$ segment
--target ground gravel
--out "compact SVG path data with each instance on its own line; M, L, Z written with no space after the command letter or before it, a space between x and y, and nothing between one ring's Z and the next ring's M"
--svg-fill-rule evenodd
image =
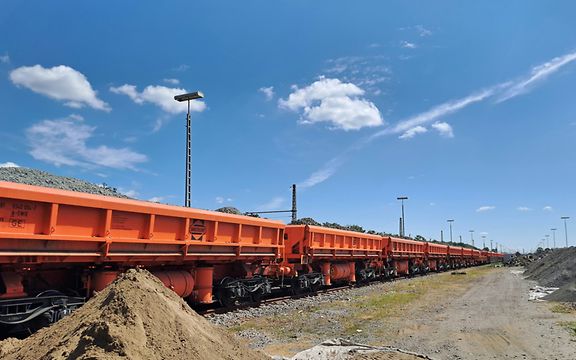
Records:
M86 193L100 195L110 196L122 198L130 198L120 193L114 188L100 184L95 184L79 179L54 175L40 170L20 167L9 168L0 168L0 181L12 182L30 185L47 187L52 188Z

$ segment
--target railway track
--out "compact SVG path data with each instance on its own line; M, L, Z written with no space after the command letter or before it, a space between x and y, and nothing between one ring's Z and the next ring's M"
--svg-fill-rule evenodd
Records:
M313 293L308 293L291 295L287 295L267 298L257 303L246 303L233 307L208 307L204 309L200 308L195 309L197 313L203 316L208 316L214 314L221 314L233 311L243 310L251 308L264 306L288 300L293 300L308 297L320 296L324 294L336 292L351 289L359 285L346 285L344 286L338 286L320 290Z

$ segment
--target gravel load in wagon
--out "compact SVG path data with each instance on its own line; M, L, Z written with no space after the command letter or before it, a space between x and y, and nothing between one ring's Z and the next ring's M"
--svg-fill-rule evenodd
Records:
M18 167L8 167L6 168L0 168L0 181L5 181L30 185L47 187L64 190L74 191L99 195L112 196L122 198L130 198L120 193L115 189L104 184L98 185L82 180L74 178L54 175L40 170Z
M236 339L211 325L208 321L193 311L183 300L148 271L132 269L122 275L78 310L51 326L42 329L25 340L8 339L0 343L0 358L5 360L68 359L233 359L248 360L269 358L263 354L247 348Z

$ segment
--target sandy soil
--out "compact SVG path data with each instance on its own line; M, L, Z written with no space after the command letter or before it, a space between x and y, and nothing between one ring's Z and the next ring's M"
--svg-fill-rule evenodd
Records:
M408 314L400 332L389 340L388 344L424 353L438 359L548 359L576 359L576 344L572 335L558 324L563 321L576 321L575 315L552 313L548 303L528 302L528 289L535 283L523 279L521 275L513 273L510 268L500 268L474 280L474 284L461 295L448 300L445 304L431 307L424 311L415 312Z

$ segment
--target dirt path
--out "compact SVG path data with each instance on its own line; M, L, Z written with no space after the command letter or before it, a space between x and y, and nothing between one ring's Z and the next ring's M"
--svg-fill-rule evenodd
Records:
M407 316L401 330L390 339L392 345L415 350L438 359L547 359L576 359L576 344L567 330L557 324L561 321L574 321L574 315L552 313L548 303L528 302L528 289L533 283L523 279L508 268L499 268L479 278L463 295L447 301L444 305L431 306L425 311L413 312Z

